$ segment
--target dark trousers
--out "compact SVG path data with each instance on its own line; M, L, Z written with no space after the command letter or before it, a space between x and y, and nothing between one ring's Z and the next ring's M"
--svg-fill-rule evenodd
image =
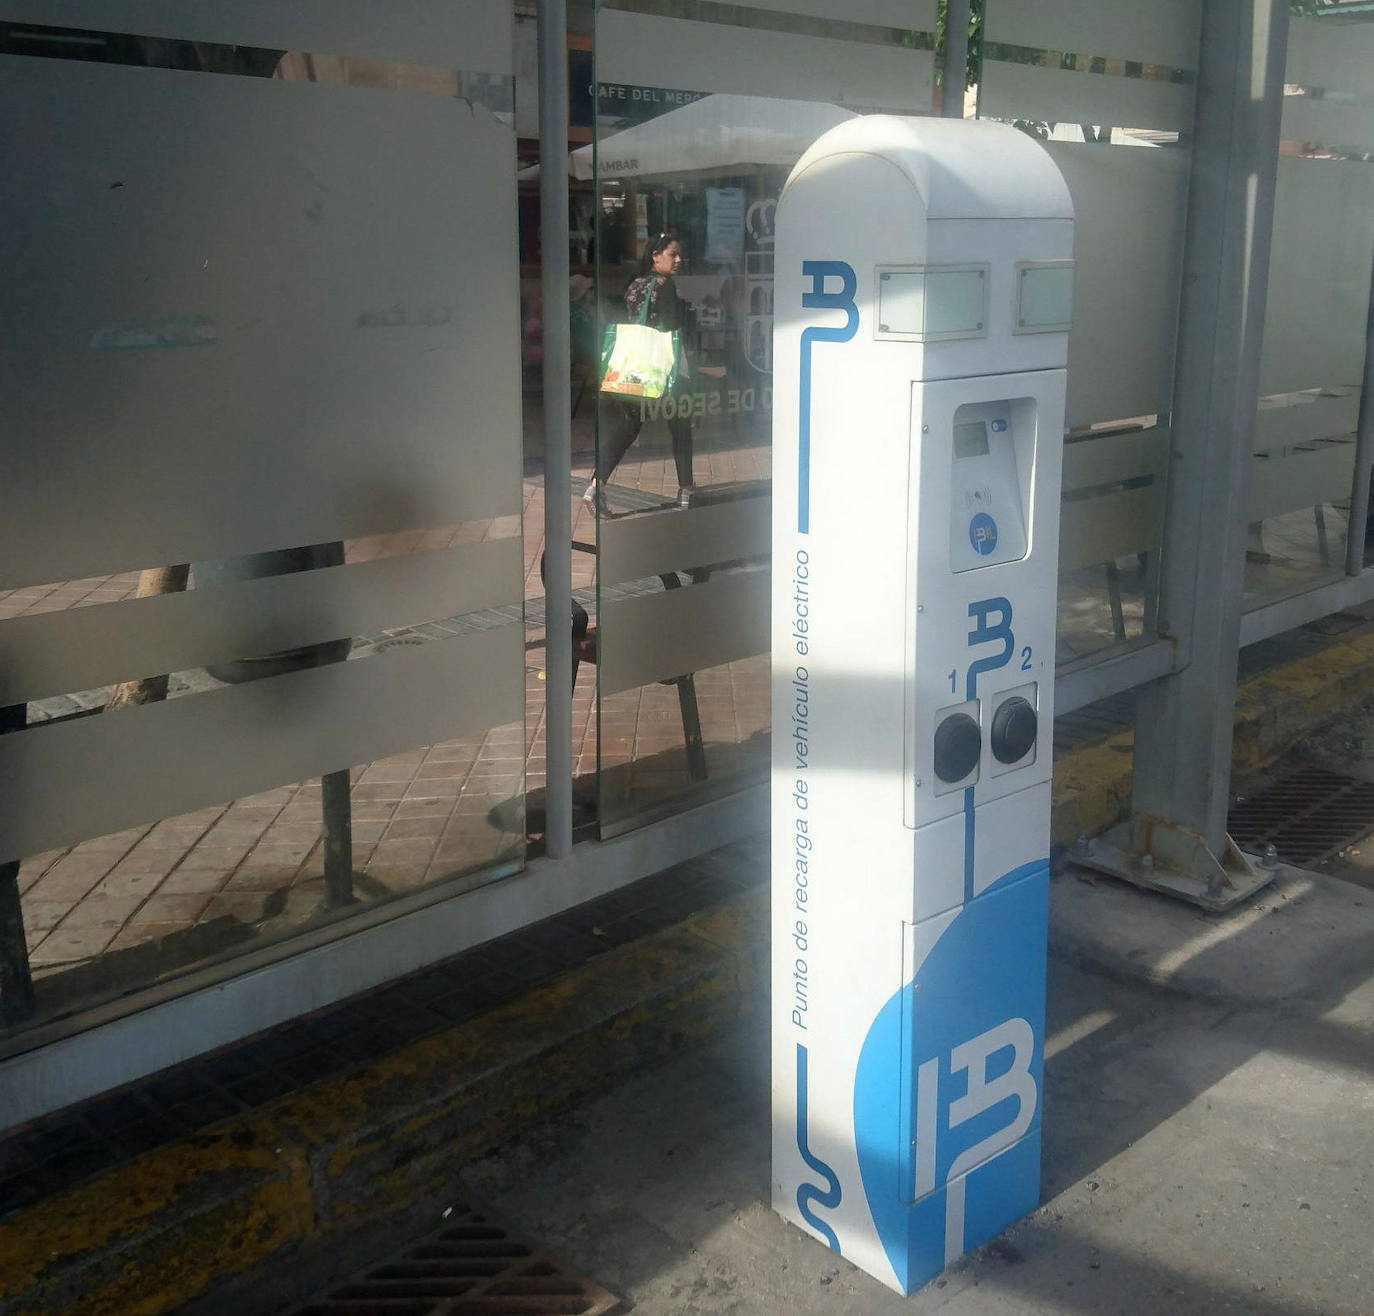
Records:
M603 401L596 472L597 482L604 486L640 432L643 423L638 402L627 403L616 401ZM667 421L679 486L685 487L693 485L693 447L691 423L689 419L679 417Z

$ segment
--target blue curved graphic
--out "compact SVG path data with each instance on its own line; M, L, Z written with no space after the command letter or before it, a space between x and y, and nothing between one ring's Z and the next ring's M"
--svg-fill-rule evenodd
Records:
M1010 661L1015 647L1012 604L1008 599L999 596L969 603L968 616L974 624L967 637L967 645L972 648L993 641L1001 642L1001 652L985 656L970 663L966 674L966 700L977 699L977 682L980 675L1003 667Z
M951 1129L949 1105L966 1093L967 1074L951 1074L948 1062L954 1048L1014 1016L1028 1020L1036 1035L1030 1072L1037 1092L1042 1091L1042 1039L1048 880L1048 860L1039 860L1012 869L958 913L909 981L884 1004L865 1036L856 1071L854 1094L854 1135L861 1183L879 1241L904 1291L910 1292L945 1268L946 1184L958 1155L1008 1126L1017 1113L1012 1099L995 1104ZM972 1247L984 1241L1034 1206L1038 1196L1038 1153L1039 1101L1026 1138L968 1173L965 1245ZM922 1124L940 1134L935 1147L923 1150L933 1158L933 1190L917 1197L914 1140ZM924 1062L939 1060L934 1116L917 1108L917 1074ZM1010 1062L995 1055L988 1069Z
M839 1241L832 1227L813 1213L812 1204L829 1209L838 1208L842 1199L842 1190L837 1176L831 1167L809 1150L808 1142L808 1052L804 1045L798 1043L796 1051L796 1138L798 1150L803 1160L812 1171L828 1182L824 1189L812 1183L802 1181L796 1193L796 1202L801 1218L818 1233L834 1253L841 1254Z
M1001 652L985 656L969 664L966 674L966 699L973 700L978 697L978 679L981 674L1001 668L1009 662L1015 648L1015 638L1012 630L1013 606L1006 597L998 596L969 603L967 613L974 624L967 637L968 647L974 647L993 641L1001 642ZM975 848L975 787L969 785L963 793L964 833L964 899L967 903L974 898Z
M860 321L855 299L857 280L854 270L848 263L837 261L803 261L802 276L811 281L811 291L802 293L803 309L845 310L847 319L844 326L829 327L813 326L803 330L800 347L800 386L798 432L798 533L809 534L809 493L812 375L812 345L816 342L846 342L853 338ZM823 291L827 276L840 279L841 291L830 293Z

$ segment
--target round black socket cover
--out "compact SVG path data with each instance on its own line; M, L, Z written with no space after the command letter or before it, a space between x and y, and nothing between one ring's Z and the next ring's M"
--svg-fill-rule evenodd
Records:
M977 722L966 713L955 713L946 718L937 728L934 737L934 768L937 775L944 782L956 782L968 776L977 765L981 752L981 735Z
M1024 698L1017 696L1004 701L998 708L993 718L990 739L993 755L1000 762L1006 764L1015 763L1024 757L1035 743L1038 729L1037 715L1031 704Z

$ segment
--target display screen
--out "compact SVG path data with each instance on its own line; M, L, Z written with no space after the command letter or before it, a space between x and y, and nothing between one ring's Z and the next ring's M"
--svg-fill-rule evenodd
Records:
M987 425L985 421L979 421L954 425L954 454L956 458L970 458L988 455L989 445Z

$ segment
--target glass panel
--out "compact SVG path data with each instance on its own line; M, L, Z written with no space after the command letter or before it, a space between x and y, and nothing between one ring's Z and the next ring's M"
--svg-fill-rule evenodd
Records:
M510 12L505 0L454 7L410 0L383 41L357 4L299 5L287 21L265 4L100 5L68 0L35 16L80 27L8 25L0 35L7 117L37 130L7 138L1 167L10 187L3 319L24 331L6 336L0 366L7 399L0 462L8 512L0 532L0 939L0 1049L23 1046L23 1028L211 964L233 973L235 957L430 889L454 892L512 871L523 863L525 754L519 396Z
M1199 10L1184 0L1169 0L1146 11L1133 0L1107 0L1086 6L1079 0L1001 0L988 8L978 101L980 117L1013 122L1043 141L1069 183L1076 215L1073 270L1027 266L1022 281L1024 332L1071 320L1060 558L1060 661L1109 651L1153 631L1168 437L1158 420L1169 411L1189 160L1186 140L1193 113Z
M1250 495L1251 534L1246 558L1245 589L1248 607L1337 578L1345 567L1361 377L1364 370L1374 228L1374 174L1368 164L1374 131L1367 100L1367 71L1374 56L1374 21L1341 22L1294 15L1291 23L1260 384L1261 396L1255 424Z
M575 471L592 504L599 503L597 612L588 653L597 662L600 700L599 826L606 835L737 787L767 771L768 528L770 516L774 222L777 198L792 166L817 136L858 112L930 113L933 100L933 2L841 4L836 0L769 0L768 5L720 7L721 22L704 22L699 5L600 5L595 34L599 75L595 145L573 152L572 168L596 214L596 311L601 326L639 321L678 335L679 380L664 396L600 394L596 460Z
M1049 332L1070 329L1072 322L1072 264L1042 262L1019 266L1018 299L1016 322L1018 332Z
M46 1021L194 968L200 968L328 924L345 922L366 907L442 882L452 894L518 869L523 857L523 728L518 722L423 747L354 768L263 791L27 857L0 877L17 882L34 1001L27 1011L12 1006L10 1024Z
M984 336L987 319L987 266L936 267L915 271L883 271L879 277L879 333L919 341L930 341Z

